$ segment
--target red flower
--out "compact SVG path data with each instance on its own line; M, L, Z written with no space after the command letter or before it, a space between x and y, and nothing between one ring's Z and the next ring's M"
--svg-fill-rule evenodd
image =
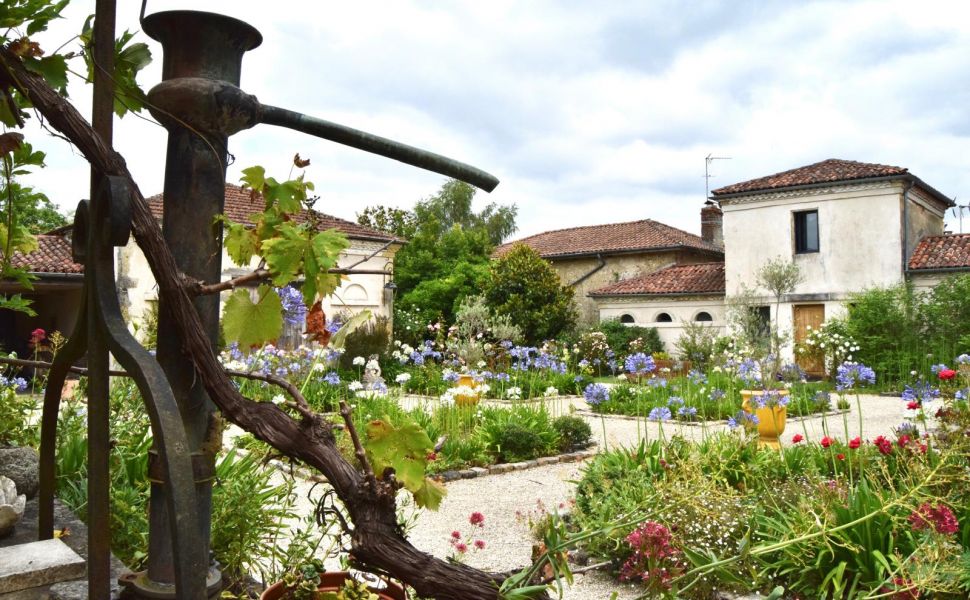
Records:
M908 519L914 531L928 530L931 526L937 532L946 535L951 535L959 532L959 525L956 517L952 510L947 506L941 503L937 504L935 507L928 503L924 503L915 511L910 515Z
M828 436L824 436L821 440L820 443L823 448L829 448L835 441L834 439Z
M30 347L34 347L38 345L45 339L46 335L45 330L41 328L37 328L31 332L29 341L28 343Z
M848 447L851 449L855 449L859 448L861 444L861 440L860 437L855 437L857 438L854 438L848 442Z
M845 460L845 455L842 453L840 453L836 455L836 458L841 461Z
M456 551L463 554L468 551L468 546L464 543L459 543L454 545Z
M944 380L949 380L953 379L956 375L956 371L951 369L944 369L939 371L938 375L939 379Z
M475 540L474 542L474 546L479 550L483 550L485 547L485 542L482 540Z
M480 512L474 512L470 515L469 522L470 524L475 525L482 527L484 526L484 515Z
M921 405L919 401L912 401L907 403L906 408L912 410L917 410L921 408Z
M892 581L893 587L891 588L885 586L881 587L879 591L884 594L892 594L888 596L888 600L917 600L921 593L911 581L900 577L895 577Z
M892 453L892 442L884 436L881 435L873 440L873 444L876 446L880 453L884 455L888 455Z
M433 452L429 452L426 456L426 460L429 462L434 462L437 458L437 453Z
M903 448L907 446L911 440L909 435L904 434L899 437L897 441L899 447Z
M792 443L796 444L802 441L803 441L804 437L800 434L794 434L792 438Z
M451 537L455 540L461 539L461 535L459 531L455 530L451 532Z

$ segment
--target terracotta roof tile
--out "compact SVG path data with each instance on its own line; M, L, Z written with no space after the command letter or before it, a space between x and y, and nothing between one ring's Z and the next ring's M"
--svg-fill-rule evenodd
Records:
M817 163L759 178L730 185L713 190L711 194L715 196L774 189L813 184L856 180L895 175L903 175L908 173L908 169L901 167L836 159L829 159Z
M227 183L226 188L225 207L224 211L227 217L236 222L252 225L251 215L264 211L265 206L264 201L260 195L253 197L250 191L239 186ZM405 242L401 238L349 221L315 211L321 228L326 229L334 228L351 238L381 241L390 241ZM157 218L161 218L162 212L162 194L157 194L147 199L153 213ZM303 210L295 219L300 222L306 222L309 211Z
M35 251L25 254L16 251L12 257L11 263L13 267L23 269L37 273L83 273L83 265L74 262L72 258L71 246L69 241L64 236L43 234L36 236L38 247Z
M723 294L725 290L725 274L723 262L671 266L647 275L623 280L595 290L589 293L590 296L660 295L679 294Z
M647 219L638 221L578 227L545 232L504 244L496 249L492 256L500 257L510 250L514 244L523 243L533 248L544 258L586 254L626 252L641 250L648 251L676 248L691 248L723 255L723 248L705 241L698 236L653 220Z
M970 234L949 234L924 237L916 247L909 261L909 268L914 270L927 269L954 268L966 268L970 271Z

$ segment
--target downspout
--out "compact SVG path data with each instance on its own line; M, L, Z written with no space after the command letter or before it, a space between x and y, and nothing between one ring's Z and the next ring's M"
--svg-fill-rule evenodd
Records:
M908 247L909 236L908 227L909 214L908 205L909 204L908 195L910 191L915 184L915 181L910 180L903 193L903 231L901 257L902 274L905 282L909 270L908 265L909 254Z
M597 253L596 256L599 264L594 267L588 272L579 278L568 285L570 288L574 287L578 285L606 266L606 261L602 257L601 253Z

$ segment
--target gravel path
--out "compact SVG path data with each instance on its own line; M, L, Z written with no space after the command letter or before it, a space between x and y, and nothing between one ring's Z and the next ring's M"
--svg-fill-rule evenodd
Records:
M581 477L582 462L542 466L530 469L451 482L447 484L448 493L438 511L419 511L410 538L417 547L442 558L453 551L449 542L451 531L458 530L465 536L472 531L486 543L485 550L468 552L466 561L473 566L491 570L507 570L529 565L533 541L524 515L536 509L538 500L549 509L568 505L574 486L572 482ZM591 425L599 448L635 445L644 435L653 440L662 433L657 423L613 417L582 414ZM800 433L815 442L827 434L845 441L847 424L848 437L859 435L859 421L855 397L849 397L851 408L844 414L789 420L783 442L789 443L793 433ZM882 434L887 435L904 420L905 405L899 398L864 395L860 399L864 419L862 435L866 440ZM569 600L606 599L616 590L621 600L638 596L634 587L619 583L604 574L592 573L577 577L575 584L563 596ZM663 426L664 436L680 435L698 440L707 433L728 429L724 423L710 424L705 427L668 423ZM560 398L549 401L550 408L558 413L587 409L581 399ZM480 530L469 525L468 519L472 512L482 512L485 517L485 527ZM310 484L300 484L299 494L303 498Z

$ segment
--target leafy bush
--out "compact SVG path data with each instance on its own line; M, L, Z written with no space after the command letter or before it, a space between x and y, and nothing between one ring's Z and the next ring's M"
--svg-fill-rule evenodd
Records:
M642 352L648 355L664 351L664 345L655 328L625 325L617 319L610 319L600 322L595 329L606 336L606 342L617 354L621 360L629 353ZM635 343L635 347L631 348L631 343Z
M676 349L681 359L690 361L695 368L703 369L709 366L712 357L716 351L717 339L717 330L713 327L700 322L683 322L683 332L675 344Z
M568 452L574 449L587 447L592 439L592 431L588 422L584 419L580 417L572 415L564 415L555 419L552 424L559 437L559 448L560 452Z
M548 413L544 408L535 409L530 407L516 407L510 410L500 409L491 409L483 411L482 422L478 427L476 433L484 443L487 449L496 456L499 462L518 462L552 454L558 448L559 440Z
M379 315L363 324L347 336L344 347L345 351L340 358L340 366L345 369L353 369L353 358L359 356L368 357L372 355L382 355L386 352L390 345L391 328L389 319L383 315Z
M541 258L535 250L523 244L517 244L507 253L491 265L488 278L483 293L487 304L496 314L509 316L514 324L520 328L527 342L534 345L545 340L553 339L575 327L577 316L572 290L562 284L557 273L547 261Z

